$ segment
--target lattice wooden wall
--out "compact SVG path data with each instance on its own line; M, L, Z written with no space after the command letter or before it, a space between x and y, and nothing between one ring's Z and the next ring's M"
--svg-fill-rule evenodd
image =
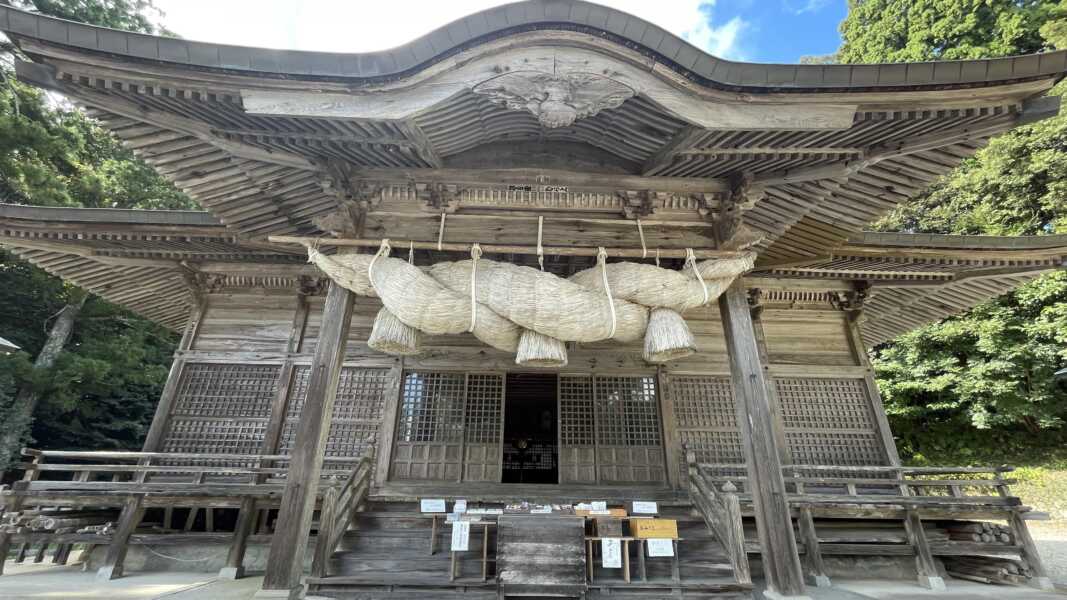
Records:
M804 378L795 377L775 379L781 419L793 464L856 466L888 465L888 458L879 431L871 399L868 395L864 380L836 378Z
M229 454L256 454L260 452L273 398L276 394L280 366L274 365L187 363L182 369L176 395L169 417L168 426L160 448L161 452L180 453Z
M326 446L325 455L327 465L330 458L344 458L357 457L369 452L372 457L376 454L386 394L389 382L389 369L345 367L341 371L331 417L331 424ZM295 441L296 429L306 398L310 366L295 366L289 402L279 444L278 454L289 454Z
M561 483L577 482L582 483L596 483L596 447L592 377L562 375L559 381L559 464Z
M744 463L744 459L730 377L670 376L665 377L667 391L671 396L676 422L676 429L680 446L676 451L681 473L685 474L685 459L683 447L695 453L698 462L719 465L735 465ZM723 469L721 474L732 475L741 474L738 469Z
M874 406L863 379L852 378L779 377L774 379L780 420L779 426L784 434L790 463L802 465L873 466L890 464L879 429ZM714 465L744 464L744 459L730 377L667 375L665 381L672 401L679 444L694 452L698 461ZM742 474L739 470L724 467L720 472L725 475ZM680 446L677 455L684 472L684 456Z

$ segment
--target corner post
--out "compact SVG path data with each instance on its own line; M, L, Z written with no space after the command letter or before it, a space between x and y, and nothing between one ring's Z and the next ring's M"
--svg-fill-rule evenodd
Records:
M299 597L305 559L332 412L351 321L354 294L331 281L323 312L320 335L311 367L306 400L296 434L285 490L281 501L276 529L272 539L263 587L256 597Z
M730 362L731 375L748 478L747 484L751 493L760 544L764 576L767 583L766 598L804 598L805 588L775 434L765 366L761 362L744 282L739 279L718 300Z

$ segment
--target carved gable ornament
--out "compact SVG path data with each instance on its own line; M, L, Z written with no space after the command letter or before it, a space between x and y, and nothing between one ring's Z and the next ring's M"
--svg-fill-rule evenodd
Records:
M473 88L474 93L486 96L491 101L513 110L526 110L533 114L545 128L557 128L570 126L578 119L591 117L603 110L617 107L635 95L635 91L630 87L604 76L588 73L552 74L534 71L517 71L508 73L479 84Z

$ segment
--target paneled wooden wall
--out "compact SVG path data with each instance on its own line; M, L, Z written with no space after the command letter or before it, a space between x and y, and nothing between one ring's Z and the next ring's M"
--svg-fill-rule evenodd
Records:
M251 289L207 294L184 339L145 449L181 452L287 453L301 409L308 366L318 338L323 300L320 296L302 296L289 289ZM845 313L826 304L766 307L757 320L757 333L774 385L772 395L783 462L797 464L887 464L895 460L895 453L862 346ZM701 461L722 464L742 463L724 336L716 305L688 312L686 319L701 351L691 357L658 367L643 362L641 343L602 342L570 345L568 366L551 370L564 375L593 375L609 382L620 376L645 376L656 382L662 414L659 442L667 448L669 480L680 482L683 444L696 452ZM426 338L422 355L401 359L372 351L365 344L380 303L361 297L356 302L327 456L353 456L368 450L383 455L376 473L379 482L387 477L393 452L412 454L392 457L418 469L417 444L394 443L403 373L407 371L456 373L519 371L513 356L487 347L468 334ZM582 461L580 447L559 453L566 480L588 480L593 465ZM499 466L484 457L479 467L482 478L495 479ZM442 475L441 479L459 479L463 460L457 455L453 471Z

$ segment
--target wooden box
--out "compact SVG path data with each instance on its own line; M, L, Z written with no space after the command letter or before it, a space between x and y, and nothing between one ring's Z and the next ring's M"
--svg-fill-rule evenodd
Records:
M676 519L633 519L630 521L632 533L634 537L640 539L678 539L678 531Z

